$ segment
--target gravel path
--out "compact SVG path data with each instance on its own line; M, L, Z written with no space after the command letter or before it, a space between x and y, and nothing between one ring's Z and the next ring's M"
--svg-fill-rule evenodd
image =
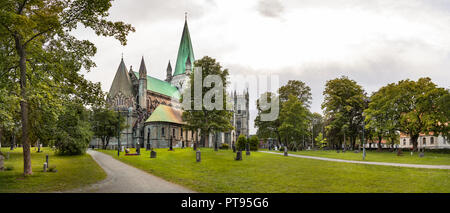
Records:
M72 192L83 193L87 192L108 193L193 193L195 192L176 184L167 181L121 162L106 154L88 149L87 153L91 155L96 162L102 167L107 174L107 178L101 182L82 188L65 192Z
M361 161L347 160L330 158L318 157L313 156L309 156L293 154L288 153L288 156L311 159L321 160L338 162L349 163L367 164L374 165L392 166L405 167L417 168L436 169L445 169L449 170L450 166L448 165L430 165L410 164L395 163L375 162ZM264 151L259 151L261 152L280 155L284 155L283 153Z

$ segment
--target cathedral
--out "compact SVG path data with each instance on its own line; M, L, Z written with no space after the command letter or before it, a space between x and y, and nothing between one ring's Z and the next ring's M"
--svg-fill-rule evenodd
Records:
M189 131L184 128L185 123L182 119L182 110L178 101L180 100L182 91L189 82L189 77L193 69L195 59L188 27L187 20L185 21L174 70L169 60L166 70L166 79L163 80L150 76L145 64L144 58L142 56L138 72L134 71L131 65L128 71L122 56L122 58L107 96L107 103L114 110L120 112L120 115L126 117L128 128L121 132L120 140L118 138L112 138L109 143L108 148L117 148L118 144L125 147L162 148L169 147L171 142L173 147L192 147L194 142L198 142L199 147L214 147L214 140L218 140L219 147L222 143L232 144L237 138L241 134L249 137L249 103L248 90L238 94L235 91L229 95L233 106L233 117L231 122L234 127L232 131L215 134L214 138L212 133L205 139L204 143L200 145L201 135L198 131ZM99 146L98 139L94 139L91 143L92 146Z

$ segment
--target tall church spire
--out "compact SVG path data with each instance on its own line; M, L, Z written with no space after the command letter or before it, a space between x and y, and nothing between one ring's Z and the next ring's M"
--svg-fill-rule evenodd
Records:
M141 78L146 79L147 73L147 72L143 56L142 56L139 72L139 76L140 80Z
M184 74L186 70L186 62L189 58L191 65L193 65L195 60L191 41L187 23L187 20L185 20L184 27L181 40L179 46L177 59L175 67L175 71L173 75L174 76L181 74Z

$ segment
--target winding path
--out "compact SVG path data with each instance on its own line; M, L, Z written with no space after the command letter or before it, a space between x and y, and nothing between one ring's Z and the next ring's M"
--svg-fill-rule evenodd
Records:
M102 167L107 174L107 178L101 182L85 187L65 192L70 192L83 193L87 192L108 193L193 193L195 192L184 187L167 181L121 162L106 154L88 149L87 153L91 155L96 162Z
M348 163L366 164L373 165L392 166L405 167L416 168L437 169L443 169L450 170L450 165L430 165L410 164L394 163L378 162L358 161L352 160L348 160L329 158L322 157L308 156L303 155L291 154L289 152L288 156L296 157L300 158L313 159L319 160L330 161ZM280 155L284 155L284 153L273 152L267 151L261 151L259 152L274 154Z

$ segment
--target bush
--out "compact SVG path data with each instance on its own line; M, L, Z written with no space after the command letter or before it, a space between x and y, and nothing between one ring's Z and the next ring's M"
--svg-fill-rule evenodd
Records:
M223 143L220 148L221 149L228 150L229 149L229 145L227 143Z
M251 151L256 151L258 150L259 140L257 136L252 136L248 141L250 148Z
M236 149L239 150L245 150L245 148L247 141L246 137L244 135L240 135L238 138L238 139L236 143Z

